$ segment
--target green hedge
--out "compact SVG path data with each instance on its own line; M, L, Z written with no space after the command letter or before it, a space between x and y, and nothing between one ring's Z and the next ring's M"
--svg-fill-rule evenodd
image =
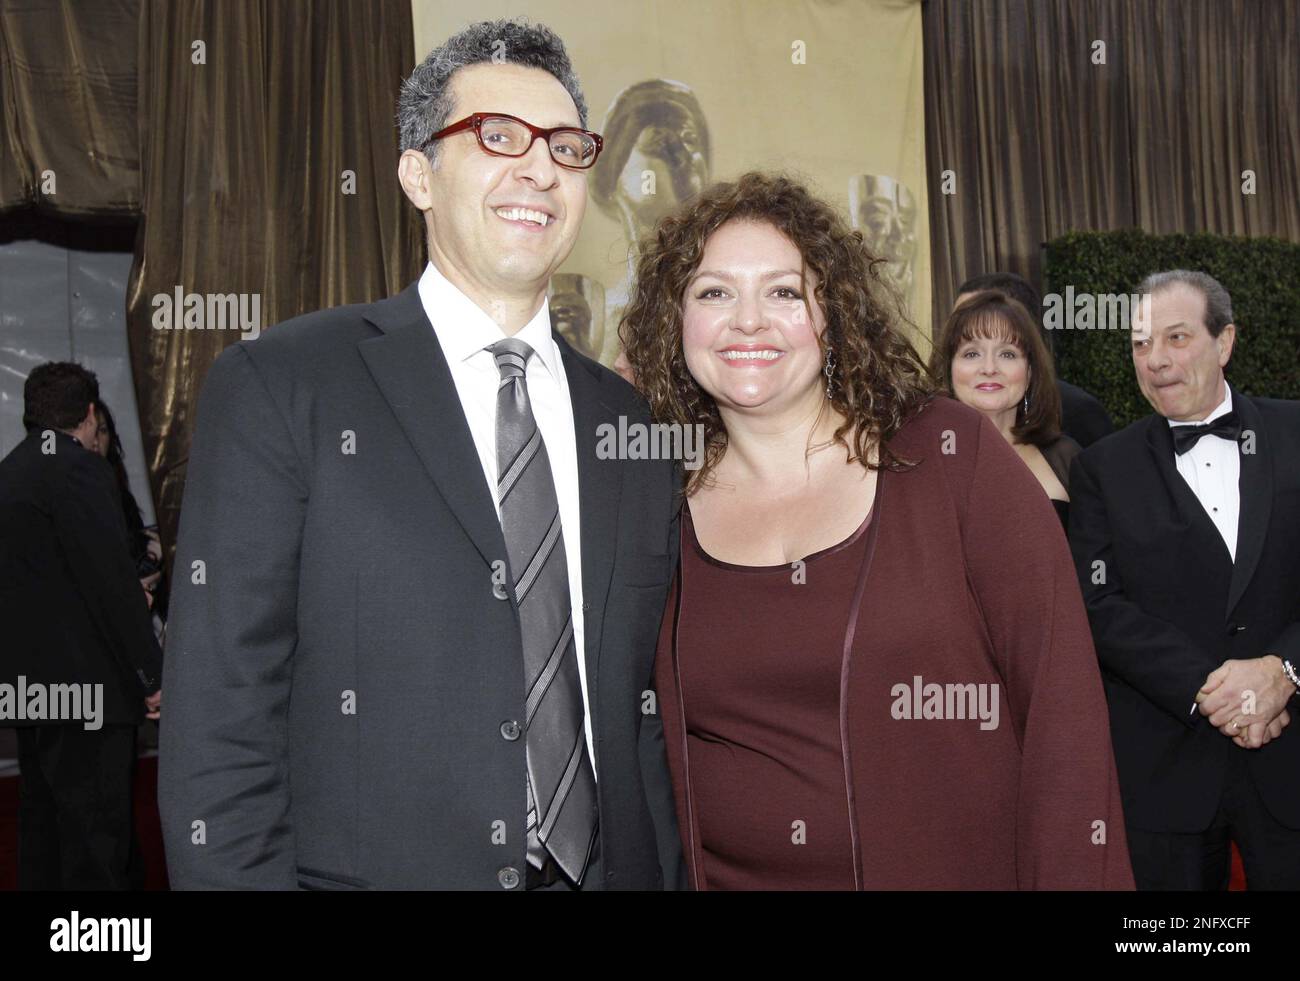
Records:
M1234 237L1205 234L1150 235L1138 230L1068 233L1047 244L1044 265L1044 293L1065 294L1068 285L1078 294L1129 294L1148 273L1177 268L1204 271L1222 283L1231 296L1237 335L1233 356L1225 371L1232 385L1246 394L1300 400L1300 244L1277 239ZM1092 393L1104 403L1119 429L1152 411L1136 385L1128 330L1050 330L1060 376Z

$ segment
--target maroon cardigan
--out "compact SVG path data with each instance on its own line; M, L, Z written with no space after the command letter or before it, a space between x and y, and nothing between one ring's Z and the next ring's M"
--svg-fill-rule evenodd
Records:
M907 472L882 471L844 645L839 716L853 849L859 889L1134 889L1101 680L1078 583L1059 520L1036 480L989 420L951 399L936 398L902 428L888 444L899 457L918 464ZM674 640L679 587L675 577L659 640L655 677L682 839L692 887L708 888L701 866L698 817L692 810L691 779ZM926 684L998 684L999 726L983 731L976 720L894 718L895 685L911 687L918 674Z

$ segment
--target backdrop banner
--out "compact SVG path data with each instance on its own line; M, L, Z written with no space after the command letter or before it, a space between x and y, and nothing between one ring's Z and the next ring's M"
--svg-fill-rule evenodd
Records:
M912 339L923 356L930 350L930 268L923 115L922 8L920 0L633 0L601 6L596 17L588 0L538 0L527 4L528 20L548 25L564 40L590 107L589 127L602 134L606 146L589 180L589 206L578 244L551 284L552 323L580 348L610 366L618 355L617 322L626 301L636 242L685 198L717 180L731 179L750 169L781 170L805 180L860 228L875 252L888 259L888 274L903 293L916 328ZM471 22L518 16L519 4L489 0L414 0L412 14L416 61Z

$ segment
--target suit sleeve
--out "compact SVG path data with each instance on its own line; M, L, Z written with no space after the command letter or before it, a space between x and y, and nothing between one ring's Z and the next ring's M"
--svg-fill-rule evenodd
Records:
M686 889L687 873L680 838L674 796L667 763L663 722L659 700L656 696L656 712L642 716L638 742L638 746L644 786L655 829L664 889L674 891ZM667 550L670 557L669 568L675 570L678 562L680 516L674 507L674 516L670 526ZM645 681L646 690L654 689L654 671L652 663L651 675Z
M1293 622L1288 624L1274 641L1265 650L1265 654L1273 654L1285 660L1291 661L1293 667L1300 671L1300 622Z
M290 819L287 716L296 628L298 563L307 498L304 470L292 434L243 344L229 347L210 369L202 391L188 469L174 573L168 639L168 690L160 741L159 800L171 885L179 889L297 889L294 834Z
M1100 663L1109 672L1190 728L1196 727L1201 713L1193 711L1195 695L1208 675L1219 666L1219 662L1172 622L1150 615L1127 596L1113 549L1113 536L1106 501L1100 489L1094 465L1086 453L1076 458L1071 473L1070 544Z
M159 689L162 669L161 652L153 630L149 608L131 559L127 531L110 467L96 455L71 446L65 452L75 453L75 461L64 473L53 513L57 537L78 589L112 651L126 672L136 678L141 686L141 698Z
M1086 617L1060 523L1039 484L990 422L981 418L976 462L966 507L963 535L968 572L999 666L1021 755L1016 824L1016 870L1019 889L1134 889L1110 734L1108 712Z

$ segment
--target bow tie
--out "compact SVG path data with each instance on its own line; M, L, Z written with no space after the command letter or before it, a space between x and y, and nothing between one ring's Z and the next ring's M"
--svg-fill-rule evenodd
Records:
M1178 425L1171 427L1175 446L1176 454L1180 456L1191 450L1202 437L1208 435L1215 435L1235 442L1239 440L1241 432L1241 425L1235 412L1229 412L1208 423L1202 423L1187 425Z

